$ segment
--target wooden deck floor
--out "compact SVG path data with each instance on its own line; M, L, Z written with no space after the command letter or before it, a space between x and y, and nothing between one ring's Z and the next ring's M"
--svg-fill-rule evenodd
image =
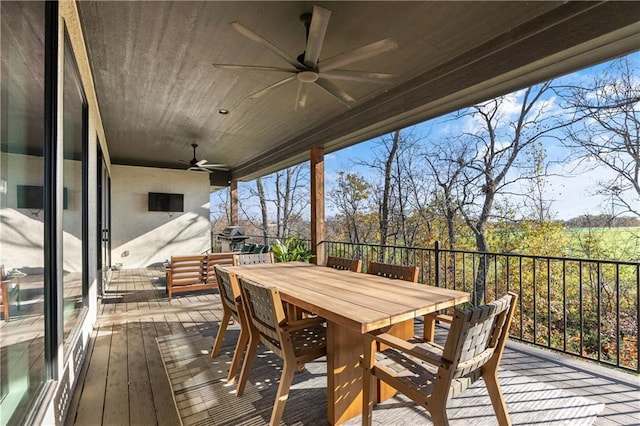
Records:
M102 305L79 385L74 394L66 421L66 425L179 425L180 421L176 412L171 391L156 341L157 337L207 330L219 323L221 316L221 308L217 292L185 294L168 301L164 289L164 278L161 270L151 269L115 271ZM640 424L640 379L636 376L616 371L510 341L503 359L502 368L606 404L605 408L596 421L597 425Z

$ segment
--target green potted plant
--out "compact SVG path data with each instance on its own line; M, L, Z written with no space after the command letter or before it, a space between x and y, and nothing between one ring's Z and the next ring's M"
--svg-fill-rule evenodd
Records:
M271 250L274 254L276 262L282 262L297 261L309 263L314 256L303 240L296 236L289 236L283 241L278 240L271 246Z

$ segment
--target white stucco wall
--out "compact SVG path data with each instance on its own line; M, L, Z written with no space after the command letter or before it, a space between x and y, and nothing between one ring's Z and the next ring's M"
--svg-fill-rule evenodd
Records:
M209 204L209 182L207 173L167 169L112 165L112 217L111 227L112 263L122 262L124 268L145 267L160 263L174 255L198 254L208 249L210 245ZM184 212L178 213L155 212L148 211L148 192L180 193L184 194Z
M17 185L43 186L43 158L36 156L2 153L2 162L5 166L6 194L2 194L0 217L0 263L9 268L19 268L33 271L44 267L43 249L44 227L44 210L17 209ZM63 248L70 254L64 257L63 270L70 272L80 272L82 267L81 246L81 227L82 223L81 204L82 189L80 180L70 180L64 179L64 186L67 190L68 208L63 210ZM80 161L64 160L63 166L69 175L81 177L81 166ZM95 186L89 184L89 200L95 200ZM95 216L95 201L89 204L89 218ZM94 243L89 243L91 255L95 257ZM90 177L90 182L95 182L95 172Z

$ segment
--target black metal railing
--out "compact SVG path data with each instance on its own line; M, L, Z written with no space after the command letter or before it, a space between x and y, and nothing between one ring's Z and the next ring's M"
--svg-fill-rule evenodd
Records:
M481 304L501 296L510 290L519 294L519 307L511 329L512 338L546 348L634 372L640 372L638 357L640 346L638 335L640 312L640 263L617 261L556 257L441 249L437 242L433 248L421 248L389 245L385 246L331 241L324 241L326 254L362 260L365 272L369 260L407 265L420 266L419 282L472 293L472 303Z

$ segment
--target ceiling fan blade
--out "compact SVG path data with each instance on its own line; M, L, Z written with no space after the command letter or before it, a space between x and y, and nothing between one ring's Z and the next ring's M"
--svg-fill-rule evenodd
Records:
M268 86L248 96L249 99L255 99L260 97L271 90L297 78L295 74L293 75L288 77L275 83Z
M301 109L305 107L308 95L308 91L309 83L299 82L298 90L297 95L295 106L295 110Z
M247 70L266 71L282 72L291 73L296 73L298 70L293 70L286 68L275 67L265 66L241 65L237 64L215 64L214 62L213 67L217 68L226 69L234 69L232 70L241 69Z
M230 23L233 28L247 38L257 43L261 44L286 61L288 63L295 67L299 66L299 64L296 60L292 58L284 51L269 41L260 36L240 23L240 22L235 21Z
M208 162L206 161L208 160L203 159L198 161L197 161L194 166L195 167L200 167Z
M324 79L318 79L315 83L329 94L344 104L348 107L355 102L355 99L329 81Z
M309 31L307 43L305 51L304 64L312 69L316 69L322 47L331 15L331 11L318 6L314 6Z
M340 80L375 83L389 83L395 75L386 73L366 72L362 71L340 70L335 69L325 72L319 73L319 77L331 80Z
M205 172L212 173L212 171L205 169L204 169L200 167L194 167L196 166L188 168L188 171L190 171Z
M228 171L229 169L227 165L223 164L205 164L200 167L200 168L209 170L213 170Z
M392 38L387 38L352 50L338 55L321 62L318 67L320 72L324 72L355 63L380 54L398 47L398 44Z

